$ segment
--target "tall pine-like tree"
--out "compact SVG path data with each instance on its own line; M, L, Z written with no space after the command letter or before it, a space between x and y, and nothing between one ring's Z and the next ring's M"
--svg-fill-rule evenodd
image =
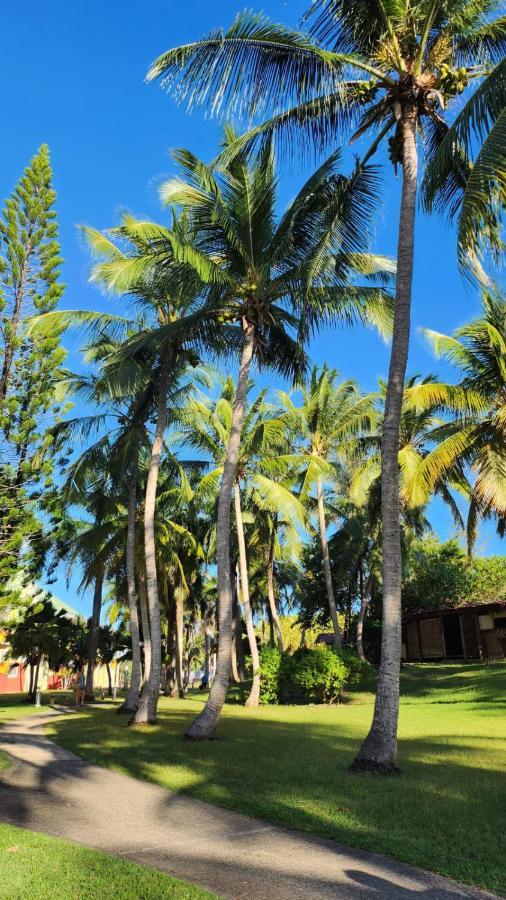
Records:
M48 527L57 526L58 502L53 480L57 452L50 429L62 416L65 400L62 378L65 352L61 345L62 327L55 327L50 335L32 332L28 326L30 317L55 310L65 288L60 280L61 259L54 205L56 197L52 184L52 174L48 147L43 144L29 164L0 215L0 599L8 597L11 578L16 573L32 578L39 574L45 559L48 545Z

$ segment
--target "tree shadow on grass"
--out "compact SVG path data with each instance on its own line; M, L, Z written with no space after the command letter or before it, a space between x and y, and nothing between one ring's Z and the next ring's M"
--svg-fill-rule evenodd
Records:
M506 794L506 775L500 755L501 737L463 736L454 732L455 718L448 733L401 741L401 777L390 779L363 779L349 773L349 767L363 734L361 723L347 723L348 733L344 734L335 721L325 725L280 721L245 711L223 717L216 742L184 743L181 737L193 714L175 707L162 713L158 725L149 729L125 729L114 715L106 711L90 711L85 718L52 722L55 740L91 760L199 799L307 832L328 837L348 845L380 852L464 880L506 888L506 848L502 823ZM484 767L483 753L489 754L488 769Z

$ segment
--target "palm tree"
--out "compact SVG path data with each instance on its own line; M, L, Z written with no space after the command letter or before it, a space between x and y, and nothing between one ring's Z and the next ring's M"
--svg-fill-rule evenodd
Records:
M506 439L505 435L506 403L506 299L498 293L486 292L483 298L483 315L475 321L456 329L451 337L429 330L424 331L438 356L445 358L456 367L461 376L457 385L431 381L414 386L408 393L408 403L414 414L421 415L430 407L445 415L444 424L432 435L435 446L425 457L416 474L415 488L422 500L427 498L442 480L450 480L456 468L468 465L471 470L470 506L467 524L468 552L472 552L480 517L494 517L497 521L499 533L504 535L506 523Z
M277 225L275 218L276 181L272 148L268 142L256 163L249 167L245 155L238 152L228 164L205 165L186 150L175 153L184 177L170 181L161 190L166 203L180 205L193 238L192 247L194 260L210 259L220 264L222 275L207 284L206 307L210 315L222 320L230 347L238 347L240 360L229 438L220 487L217 520L218 620L219 642L216 674L207 703L186 734L193 739L209 738L214 732L228 690L232 636L232 594L230 564L230 501L238 463L247 389L252 361L292 378L304 370L305 360L301 342L322 316L346 319L354 316L386 326L391 311L387 296L381 286L349 287L351 273L379 273L390 264L367 253L365 212L369 210L374 191L375 173L367 168L347 179L337 174L338 153L308 181ZM225 131L224 152L235 142L235 134L229 128ZM324 199L330 190L335 198L331 213L325 208Z
M425 174L422 186L423 203L428 211L436 210L445 216L457 217L457 248L459 265L464 274L475 276L481 281L487 281L480 259L490 249L496 261L500 261L503 248L501 237L502 212L506 206L506 173L504 148L506 144L506 60L502 59L490 72L459 113L439 145ZM452 179L451 172L457 152L468 160L473 149L473 142L479 146L473 163L468 161L469 176L464 184ZM500 23L490 23L491 36L500 29L505 27Z
M416 5L356 0L314 0L304 18L306 32L290 30L249 11L238 16L228 32L214 32L209 38L162 53L148 72L148 79L160 78L162 85L191 105L210 103L213 113L224 109L257 118L272 114L242 139L239 146L253 148L278 135L284 142L285 151L320 152L335 144L337 133L344 127L356 123L355 139L374 128L377 134L362 160L367 161L390 132L389 147L392 163L402 166L402 191L398 235L395 320L382 437L383 607L382 657L372 727L357 757L355 768L387 773L396 768L401 644L401 560L398 449L400 419L408 354L418 173L417 135L421 136L428 164L449 130L445 112L464 86L487 75L489 64L502 58L506 45L506 19L493 17L500 0L424 0ZM466 184L470 171L467 151L473 139L469 129L462 129L459 135L467 147L452 143L444 189L452 193L452 186ZM488 109L477 105L478 118L485 121ZM487 202L483 191L481 209Z
M316 488L316 504L328 609L333 629L335 646L340 648L342 641L332 581L328 545L323 484L327 481L336 482L339 478L339 459L342 454L350 451L361 432L370 430L375 420L374 397L360 394L354 381L346 381L336 385L337 371L328 369L326 365L320 370L314 366L306 384L302 385L302 403L297 407L289 395L280 392L279 396L284 408L286 423L293 436L294 452L298 454L302 477L301 498L308 497L312 489Z
M144 499L144 552L146 572L146 588L149 616L150 669L142 689L138 706L131 720L136 724L155 723L161 678L161 635L160 604L156 560L155 519L156 494L165 433L168 422L168 404L174 405L180 390L179 382L191 363L196 364L198 360L193 349L201 337L198 316L193 315L199 294L200 276L204 270L209 275L203 261L192 257L193 269L180 260L187 255L184 224L173 218L172 230L125 215L119 227L112 230L111 237L90 229L85 230L90 246L102 259L94 268L92 278L111 292L131 294L138 304L142 305L148 315L145 326L140 332L126 340L117 352L115 361L121 364L147 354L152 370L152 379L156 387L156 398L154 404L155 430L152 442Z
M281 516L290 517L301 525L305 517L304 509L294 495L275 477L281 467L274 457L274 447L279 444L279 435L283 428L283 423L273 415L273 411L265 401L264 390L245 409L241 438L233 486L233 492L241 595L244 617L253 666L253 683L245 705L254 706L259 705L260 689L260 663L250 598L247 551L244 525L243 504L243 495L247 490L257 507ZM222 382L221 394L215 403L205 398L191 401L183 414L181 437L184 443L211 456L214 468L203 477L197 492L204 495L210 490L214 491L223 474L233 415L234 385L230 377Z

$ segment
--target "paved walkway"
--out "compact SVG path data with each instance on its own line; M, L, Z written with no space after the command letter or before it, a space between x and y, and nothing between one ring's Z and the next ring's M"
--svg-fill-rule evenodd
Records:
M371 853L350 850L330 841L273 826L90 764L57 746L44 736L43 724L60 712L52 710L43 714L16 720L0 729L0 749L14 756L15 764L0 777L0 820L67 839L145 864L202 886L223 897L244 900L298 900L321 898L393 900L453 900L493 896Z

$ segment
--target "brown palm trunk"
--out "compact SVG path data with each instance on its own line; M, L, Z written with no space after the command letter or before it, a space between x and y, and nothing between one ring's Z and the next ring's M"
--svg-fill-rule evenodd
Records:
M31 699L33 696L33 692L34 670L34 666L33 662L30 662L29 665L30 673L29 678L28 699Z
M323 566L327 597L330 616L333 628L334 638L334 646L341 647L342 641L339 625L338 617L334 594L332 581L327 537L323 495L323 490L321 477L318 477L317 484L317 502L320 537L322 550Z
M160 692L161 672L161 631L160 608L156 562L155 523L155 508L159 469L167 418L167 395L171 363L168 357L164 360L160 373L157 409L157 424L151 452L150 466L147 480L144 510L144 525L146 580L151 652L149 675L143 686L137 710L130 721L136 724L155 724L157 719L157 709Z
M106 665L106 669L108 681L108 696L111 697L113 696L112 685L112 680L110 666L109 662L107 662Z
M232 595L230 561L230 504L239 455L242 428L247 394L249 374L254 351L255 339L255 326L244 321L243 326L244 338L237 387L234 402L231 427L219 494L217 522L218 622L218 648L216 672L206 705L187 731L187 736L192 739L207 739L213 736L226 696L229 684L231 660L232 628Z
M144 670L143 683L148 682L151 660L151 640L149 622L149 616L146 585L145 572L141 564L138 575L140 616L142 628L144 660Z
M274 567L275 555L276 527L274 522L273 522L269 548L267 567L267 588L269 608L270 624L275 633L277 645L280 652L284 652L284 645L282 632L275 598L274 585Z
M416 101L410 99L402 107L403 163L403 178L398 243L395 318L382 435L382 456L381 475L383 606L381 658L374 714L371 729L352 767L360 771L392 772L397 769L397 736L399 701L399 684L401 653L401 555L398 451L400 422L409 345L411 293L414 250L414 231L417 188L417 156L416 137L417 115Z
M363 564L361 561L359 571L359 576L360 608L359 617L357 623L357 632L356 639L357 655L362 661L367 662L363 646L363 629L365 617L369 606L369 600L364 590L364 581Z
M93 682L96 663L100 622L100 617L102 602L103 573L101 572L95 577L95 583L93 603L87 654L87 668L85 688L85 698L88 702L94 700Z
M36 699L38 684L40 665L41 659L41 655L39 654L36 664L35 669L33 686L32 691L32 695L31 699Z
M239 555L240 582L241 586L242 604L244 612L244 617L252 662L252 686L248 697L245 702L245 706L258 706L260 701L260 662L249 595L249 584L247 566L247 560L239 485L235 481L234 486L234 499Z
M139 697L141 678L140 639L135 578L135 526L137 502L137 466L131 476L129 490L126 550L126 568L131 640L132 644L132 665L129 691L124 703L120 706L118 712L134 713L137 708Z
M183 699L185 695L184 682L183 664L184 636L184 601L180 590L175 590L175 634L176 638L175 642L176 656L176 679L178 696Z

